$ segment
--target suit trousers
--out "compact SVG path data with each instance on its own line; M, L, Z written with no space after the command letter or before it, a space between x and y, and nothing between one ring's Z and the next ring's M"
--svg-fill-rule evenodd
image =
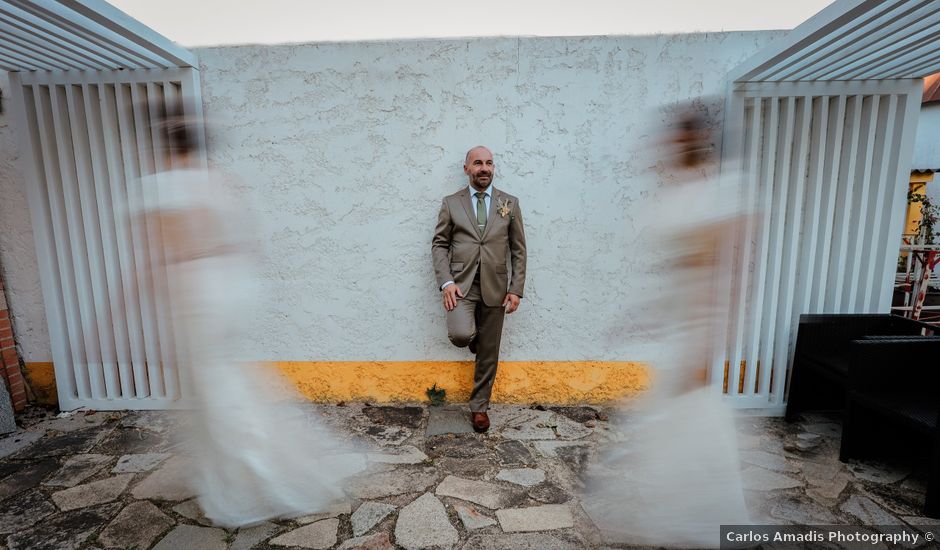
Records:
M505 310L502 306L491 307L486 305L482 298L479 277L474 282L464 298L458 299L456 307L447 313L447 326L449 339L456 347L466 347L475 337L477 350L473 386L469 403L471 412L485 412L488 408L493 385L496 376Z

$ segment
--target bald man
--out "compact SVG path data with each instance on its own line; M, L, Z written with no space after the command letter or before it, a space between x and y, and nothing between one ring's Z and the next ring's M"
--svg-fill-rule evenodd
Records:
M447 319L448 337L455 346L469 348L476 356L474 382L469 404L473 428L479 433L487 431L490 424L487 412L497 369L504 315L516 312L523 294L526 268L526 246L522 215L517 198L493 187L495 168L492 154L486 147L478 146L468 151L463 168L470 182L467 187L443 199L432 243L432 256L435 273Z

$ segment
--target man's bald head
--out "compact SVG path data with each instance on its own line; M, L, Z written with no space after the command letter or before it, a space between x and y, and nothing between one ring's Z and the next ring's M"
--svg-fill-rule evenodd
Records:
M493 156L489 149L483 146L476 146L468 151L465 158L464 171L467 175L471 186L478 191L482 191L488 188L493 180L495 170L495 166L493 160Z
M490 150L486 147L481 145L479 145L472 148L466 153L465 158L465 164L467 164L469 160L472 153L480 151L483 151L489 154L492 159L492 154Z

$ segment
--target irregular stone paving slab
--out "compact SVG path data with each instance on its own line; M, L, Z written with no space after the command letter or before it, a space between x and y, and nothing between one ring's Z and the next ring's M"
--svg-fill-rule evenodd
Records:
M178 525L155 546L152 550L227 550L226 539L228 535L224 530L216 528L200 527L189 525Z
M435 493L439 496L451 497L475 503L490 509L496 509L508 505L512 498L512 493L506 489L495 484L479 481L463 479L455 476L447 476L437 487Z
M562 447L555 450L559 459L573 471L578 474L582 473L588 465L588 460L590 453L590 448L585 445L580 445L576 446Z
M353 538L342 543L337 550L393 550L394 546L390 542L388 533L381 532L373 535Z
M422 492L434 484L438 479L436 470L429 468L424 468L419 470L404 470L400 469L388 472L382 472L353 478L346 483L345 490L351 496L362 499L372 499L395 495Z
M838 524L839 520L826 508L801 495L796 496L788 496L780 499L771 507L770 516L802 525Z
M802 427L806 432L830 438L841 438L842 427L838 424L828 422L826 423L814 423L804 424Z
M496 515L503 532L520 532L543 531L573 527L574 521L570 509L567 505L544 505L532 507L497 510Z
M16 433L0 438L0 458L5 458L18 452L44 437L45 433L37 430L35 431L31 430Z
M330 503L322 507L322 509L310 514L298 517L294 520L302 524L306 524L329 518L335 518L341 515L347 515L351 513L351 506L348 501L343 500Z
M35 491L8 502L0 509L0 534L6 534L20 531L29 527L46 517L59 510L39 491Z
M415 447L410 445L404 445L399 447L400 451L396 453L368 453L368 460L372 462L391 464L418 464L428 459L427 455Z
M175 521L165 514L158 508L149 502L142 501L132 503L123 509L105 528L99 535L98 541L107 548L148 548L161 535L174 525Z
M489 448L475 435L467 437L448 435L435 436L427 439L425 442L426 453L432 458L436 458L444 456L455 458L471 458L485 455L490 452Z
M758 466L765 469L781 472L792 473L797 473L801 469L790 463L781 455L759 450L752 450L750 451L741 451L740 456L742 461L746 463Z
M853 516L859 519L863 525L873 526L888 525L900 525L902 522L868 497L857 495L852 495L840 506L840 510Z
M199 504L197 499L192 499L176 505L172 509L174 512L188 519L195 521L200 524L206 526L213 526L212 521L206 518Z
M525 410L498 422L501 427L500 432L506 439L523 440L551 440L555 439L570 440L580 439L593 433L593 429L584 426L565 417L549 411Z
M496 524L496 520L485 515L472 506L458 503L453 506L465 528L469 531L482 528Z
M578 535L569 533L554 535L543 533L519 533L517 534L493 535L475 535L469 538L461 550L579 550L590 546Z
M443 457L434 460L434 464L443 472L460 477L471 479L482 479L492 472L494 472L498 467L495 461L488 457L478 458L461 458Z
M62 412L58 417L42 423L44 428L62 432L69 432L94 426L100 426L109 420L113 420L122 413L100 413L93 411L75 411L64 417Z
M112 461L113 457L107 455L95 454L80 454L68 458L63 465L55 475L43 482L43 485L50 486L73 487L104 469L104 467Z
M67 456L88 452L105 433L96 426L76 430L72 432L49 436L41 439L17 453L16 459Z
M112 473L131 473L146 472L150 471L159 464L172 455L165 453L144 453L142 454L129 454L121 456L116 465L112 470Z
M12 534L7 539L8 550L76 550L85 546L89 537L116 514L120 508L120 504L115 503L107 505L80 510L52 516L38 523L32 528Z
M413 429L420 428L424 415L424 408L411 406L400 407L390 406L370 406L362 409L362 413L373 423L384 425L401 426Z
M228 550L249 550L257 545L261 542L271 537L280 531L281 527L273 523L267 521L256 525L239 529L235 538Z
M591 407L585 406L554 406L547 408L551 411L564 416L571 420L582 424L586 422L598 420L599 419L599 415L598 411Z
M558 458L557 451L561 448L577 446L584 446L584 443L569 441L559 441L552 440L548 441L535 441L532 443L537 453L541 456L547 458Z
M519 485L529 487L537 485L545 480L545 473L542 469L522 468L520 469L503 469L497 474L496 478L505 481Z
M61 510L66 511L107 503L116 499L125 491L134 474L123 474L52 493L52 499Z
M525 445L519 441L511 440L496 445L495 449L501 464L508 466L524 466L534 464L535 461L531 453Z
M464 409L453 409L437 407L432 407L429 411L428 423L425 434L426 437L447 434L454 434L473 433L473 428L470 422L470 414L468 410Z
M396 544L410 550L434 547L444 547L448 548L457 543L458 539L458 532L450 523L444 506L432 493L426 493L403 508L400 513L396 524L395 533Z
M906 468L897 467L877 461L851 461L848 466L848 470L854 474L857 478L876 483L885 484L889 484L897 482L906 477L910 474L910 470Z
M190 465L189 459L179 456L174 456L163 463L160 468L150 474L132 489L131 494L138 499L154 499L172 501L183 501L196 495L186 481Z
M568 502L571 499L571 495L559 486L549 482L545 482L535 487L529 491L529 496L536 501L546 504L560 504Z
M364 428L363 432L382 445L387 446L395 446L399 445L412 436L412 433L410 429L394 426L373 426L375 425Z
M59 468L59 464L57 460L50 458L26 465L4 479L0 483L0 502L14 495L37 487L46 476Z
M936 518L931 518L920 516L903 516L901 519L908 524L915 527L924 527L934 529L940 527L940 519Z
M354 536L359 537L366 533L386 517L398 508L393 505L368 501L361 505L351 516L351 522Z
M161 451L165 450L169 445L168 434L163 434L140 428L117 428L95 446L95 452L114 455L137 454Z
M297 547L315 549L324 549L332 547L337 541L337 533L339 525L339 520L334 518L322 520L290 531L271 540L269 544L277 546L282 546Z
M748 466L742 472L742 476L745 489L755 491L764 491L793 488L802 486L803 484L800 480L753 466Z

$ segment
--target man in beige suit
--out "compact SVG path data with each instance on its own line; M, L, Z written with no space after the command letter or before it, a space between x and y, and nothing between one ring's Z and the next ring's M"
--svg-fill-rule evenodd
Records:
M493 187L494 167L492 152L479 145L467 153L463 169L469 180L469 186L443 199L432 243L432 259L446 314L449 339L457 347L467 346L477 356L470 404L473 428L478 432L485 432L489 427L487 411L497 368L504 314L512 314L519 306L525 282L526 247L522 216L517 198ZM511 276L506 260L511 260Z

